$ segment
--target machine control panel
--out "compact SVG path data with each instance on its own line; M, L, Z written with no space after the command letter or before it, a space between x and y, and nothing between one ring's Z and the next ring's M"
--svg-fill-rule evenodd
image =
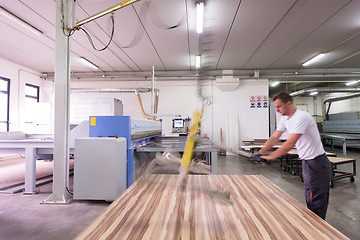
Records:
M191 120L190 118L175 118L173 119L172 120L172 133L178 133L182 135L186 135L189 129Z

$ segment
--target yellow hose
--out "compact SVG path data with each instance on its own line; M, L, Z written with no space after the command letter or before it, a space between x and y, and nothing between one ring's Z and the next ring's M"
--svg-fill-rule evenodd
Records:
M146 114L143 107L141 98L139 93L138 92L134 92L136 93L139 105L142 115L147 119L152 120L156 120L155 116L150 116Z

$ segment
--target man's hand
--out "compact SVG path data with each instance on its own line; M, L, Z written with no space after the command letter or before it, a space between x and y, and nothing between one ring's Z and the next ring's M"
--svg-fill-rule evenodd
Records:
M264 156L260 157L263 158L265 160L269 161L269 162L274 160L274 158L273 158L269 155Z
M264 165L266 165L271 164L267 161L269 160L267 160L264 158L262 158L267 156L263 156L260 154L252 154L251 157L251 159L255 161L256 162L260 163Z

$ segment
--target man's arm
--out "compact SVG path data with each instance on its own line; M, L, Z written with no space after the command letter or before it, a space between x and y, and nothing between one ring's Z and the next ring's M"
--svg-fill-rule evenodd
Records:
M278 158L284 155L290 150L294 147L297 141L302 135L303 134L290 134L287 140L287 141L284 142L281 147L277 149L277 150L266 156L260 156L263 158L267 160L273 160Z
M278 143L279 139L283 132L278 130L276 130L269 139L265 142L263 147L257 152L260 154L264 154L269 150L277 143Z

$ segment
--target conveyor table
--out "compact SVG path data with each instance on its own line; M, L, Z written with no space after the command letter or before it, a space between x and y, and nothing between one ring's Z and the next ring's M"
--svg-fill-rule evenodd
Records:
M0 154L25 154L25 189L24 194L32 194L36 193L36 158L39 156L49 155L53 155L53 149L54 141L51 139L26 139L22 140L0 140ZM69 153L73 153L75 148L69 148Z
M186 136L180 137L158 137L149 143L143 146L136 147L136 151L139 152L179 152L183 153L185 148ZM211 172L216 175L217 171L217 154L218 148L212 146L212 142L206 138L202 138L197 144L194 152L202 152L206 153L207 164L211 165Z

